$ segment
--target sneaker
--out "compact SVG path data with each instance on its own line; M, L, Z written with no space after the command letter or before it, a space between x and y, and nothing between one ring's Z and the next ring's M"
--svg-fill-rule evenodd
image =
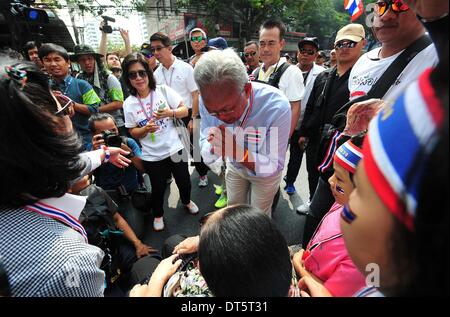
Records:
M214 184L215 190L215 194L218 195L222 195L223 191L224 193L224 188L223 186L215 185Z
M310 202L306 202L308 203L305 203L301 205L297 208L297 213L302 214L308 214L310 210Z
M288 195L292 195L296 193L296 190L294 185L292 184L288 184L285 188L285 190Z
M155 231L160 231L164 230L164 222L163 217L159 217L161 218L154 218L153 227Z
M226 195L221 195L221 196L217 202L215 203L215 207L219 209L221 209L227 206L228 202L227 197Z
M207 176L202 176L204 177L200 177L199 180L198 186L201 188L207 187L208 185L208 180Z
M192 201L187 205L185 205L186 207L192 215L195 215L199 213L199 209L197 205Z

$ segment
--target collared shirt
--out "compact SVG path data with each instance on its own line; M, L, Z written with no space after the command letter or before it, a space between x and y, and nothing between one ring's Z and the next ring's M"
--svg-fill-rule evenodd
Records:
M87 81L75 78L69 75L61 83L51 82L52 87L57 87L57 89L77 103L86 105L90 113L93 114L98 113L98 109L101 101L100 99L92 87ZM88 126L88 122L89 116L84 115L78 112L71 118L75 128L83 137L84 144L91 142L92 136Z
M194 70L191 65L178 59L174 57L175 60L168 70L162 64L154 73L155 78L158 85L165 85L170 87L178 93L182 98L185 105L191 110L193 102L192 93L199 90L194 78Z
M285 96L277 89L268 85L257 83L252 83L254 98L251 111L248 116L247 121L242 125L243 133L237 131L236 140L237 144L248 149L255 160L255 172L248 170L241 164L235 161L228 159L237 170L241 170L249 175L257 177L267 177L276 175L282 172L284 166L290 131L291 123L291 108L289 103ZM250 97L249 103L241 118L233 124L227 124L210 115L205 107L202 99L200 99L201 128L200 135L200 142L201 152L206 164L213 164L222 159L216 155L211 154L211 145L207 140L211 128L223 125L230 129L237 128L241 126L243 120L247 113L250 106Z
M283 92L290 102L296 102L302 100L305 92L305 88L304 84L303 75L300 69L292 64L292 67L288 67L281 77L279 84L279 89ZM259 81L268 82L271 75L277 70L285 63L287 62L286 58L282 57L275 65L269 66L265 72L264 69L264 64L260 69L259 74L255 74L255 76Z
M0 254L9 280L12 296L23 297L92 297L103 296L105 275L103 271L99 268L104 255L102 250L94 246L87 244L82 235L77 231L65 224L48 216L22 208L11 208L4 206L0 206ZM60 198L45 199L39 202L77 219L85 205L85 198L67 194Z

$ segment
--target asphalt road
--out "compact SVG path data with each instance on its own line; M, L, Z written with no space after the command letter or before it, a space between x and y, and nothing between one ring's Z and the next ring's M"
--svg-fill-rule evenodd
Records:
M193 236L198 234L199 230L199 219L206 213L216 210L214 205L218 198L215 192L214 184L221 184L218 176L211 172L208 173L209 183L206 188L198 188L198 181L199 176L193 167L190 168L192 187L191 198L198 206L200 210L199 214L195 216L191 215L180 202L178 189L174 181L165 193L166 197L165 212L164 218L165 222L165 229L161 232L155 232L152 227L153 217L148 215L145 219L145 231L144 242L158 249L162 248L164 241L172 235L179 234L186 236ZM298 215L295 210L302 202L308 199L309 195L309 191L307 182L306 163L304 159L296 185L297 193L291 196L287 195L283 189L285 184L282 180L281 187L282 195L272 216L285 237L289 245L297 244L301 242L305 216ZM284 176L287 170L286 166L282 176ZM290 157L288 152L287 159Z

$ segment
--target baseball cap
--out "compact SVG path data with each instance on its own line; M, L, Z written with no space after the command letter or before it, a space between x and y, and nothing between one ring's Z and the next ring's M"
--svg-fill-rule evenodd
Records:
M150 44L146 43L144 43L141 45L140 52L143 54L149 56L149 55L153 55L150 50Z
M204 38L207 39L207 36L205 31L200 28L194 28L194 29L190 31L189 36L189 38L191 38L193 33L196 32L201 32Z
M319 46L318 39L315 37L305 37L305 38L301 40L298 44L299 49L301 49L302 46L306 44L311 44L315 46L317 50L319 50Z
M360 42L361 40L365 39L365 32L364 27L360 24L353 23L345 26L338 31L334 44L335 44L343 40L348 40L356 42Z
M208 43L208 46L218 48L216 49L223 50L228 48L228 46L227 41L223 38L222 37L218 37L216 38L210 39Z

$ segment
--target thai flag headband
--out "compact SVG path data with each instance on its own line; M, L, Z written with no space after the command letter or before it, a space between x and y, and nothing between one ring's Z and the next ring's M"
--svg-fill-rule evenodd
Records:
M444 111L430 83L431 68L420 76L419 80L409 86L405 92L392 107L386 108L376 117L371 122L368 135L363 148L364 162L366 172L369 180L377 194L386 206L410 231L414 231L414 221L423 173L429 158L439 139L439 129L442 125L444 120Z
M348 141L342 145L336 152L334 158L335 162L337 163L352 174L354 174L357 166L359 162L363 157L362 150L351 142L352 141Z

